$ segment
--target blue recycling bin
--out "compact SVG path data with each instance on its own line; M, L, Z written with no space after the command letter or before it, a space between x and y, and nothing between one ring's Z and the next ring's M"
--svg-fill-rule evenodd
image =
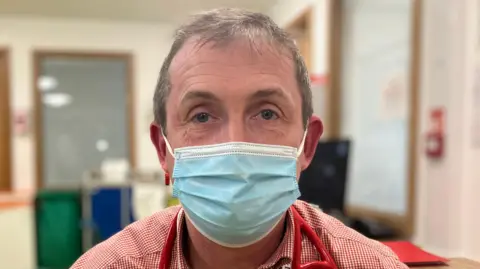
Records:
M127 225L133 221L133 216L131 202L131 187L126 187L124 188L99 188L91 194L91 215L93 227L97 238L96 241L104 241L120 231Z

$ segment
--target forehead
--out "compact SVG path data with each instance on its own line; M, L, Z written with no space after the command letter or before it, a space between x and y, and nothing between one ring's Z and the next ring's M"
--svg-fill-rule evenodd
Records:
M253 42L240 38L226 43L218 44L210 42L204 44L194 39L187 41L174 58L170 66L170 70L171 81L174 87L182 83L184 79L200 75L217 77L212 82L216 81L234 79L241 80L247 82L250 78L259 77L261 74L265 83L270 79L270 83L283 84L279 86L294 90L297 89L294 64L292 55L287 50L269 43L260 41Z
M248 61L256 60L269 61L279 61L281 60L292 64L292 56L287 50L278 45L276 45L271 42L262 41L261 39L257 40L251 40L239 37L228 41L214 41L206 42L198 38L191 38L187 40L172 61L171 67L174 67L188 59L191 59L191 56L197 56L197 58L202 58L210 56L214 54L228 54L233 57L236 56L241 56L235 59L242 59Z

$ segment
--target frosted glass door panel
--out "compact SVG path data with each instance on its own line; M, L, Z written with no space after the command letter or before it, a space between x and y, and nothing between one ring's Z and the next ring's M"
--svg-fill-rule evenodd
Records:
M342 96L342 135L351 138L353 143L348 180L347 204L363 207L383 212L402 214L406 213L407 182L408 132L408 108L410 52L411 1L403 0L346 0L344 9L343 56L342 85L344 85Z
M43 57L40 66L39 89L41 93L42 111L42 136L43 180L45 186L79 184L84 171L98 169L106 159L121 159L129 161L129 140L127 104L127 62L121 59L100 58L96 57L88 58L51 56L53 57Z

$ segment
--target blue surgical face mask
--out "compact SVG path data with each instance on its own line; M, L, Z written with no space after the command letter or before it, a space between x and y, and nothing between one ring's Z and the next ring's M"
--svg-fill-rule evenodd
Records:
M297 180L297 159L303 151L305 134L299 148L283 146L236 142L202 146L185 147L172 150L167 140L165 140L169 151L175 158L174 170L172 176L174 180L173 189L173 195L178 198L189 220L200 233L217 244L228 247L242 247L250 245L260 240L270 233L288 209L300 195Z

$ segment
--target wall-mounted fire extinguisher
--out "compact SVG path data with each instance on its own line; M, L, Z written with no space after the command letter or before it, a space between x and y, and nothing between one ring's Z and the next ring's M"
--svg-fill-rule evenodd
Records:
M444 132L445 124L445 112L443 108L433 108L430 113L429 123L430 125L426 137L426 151L427 157L433 159L437 159L442 158L444 154L445 142Z

